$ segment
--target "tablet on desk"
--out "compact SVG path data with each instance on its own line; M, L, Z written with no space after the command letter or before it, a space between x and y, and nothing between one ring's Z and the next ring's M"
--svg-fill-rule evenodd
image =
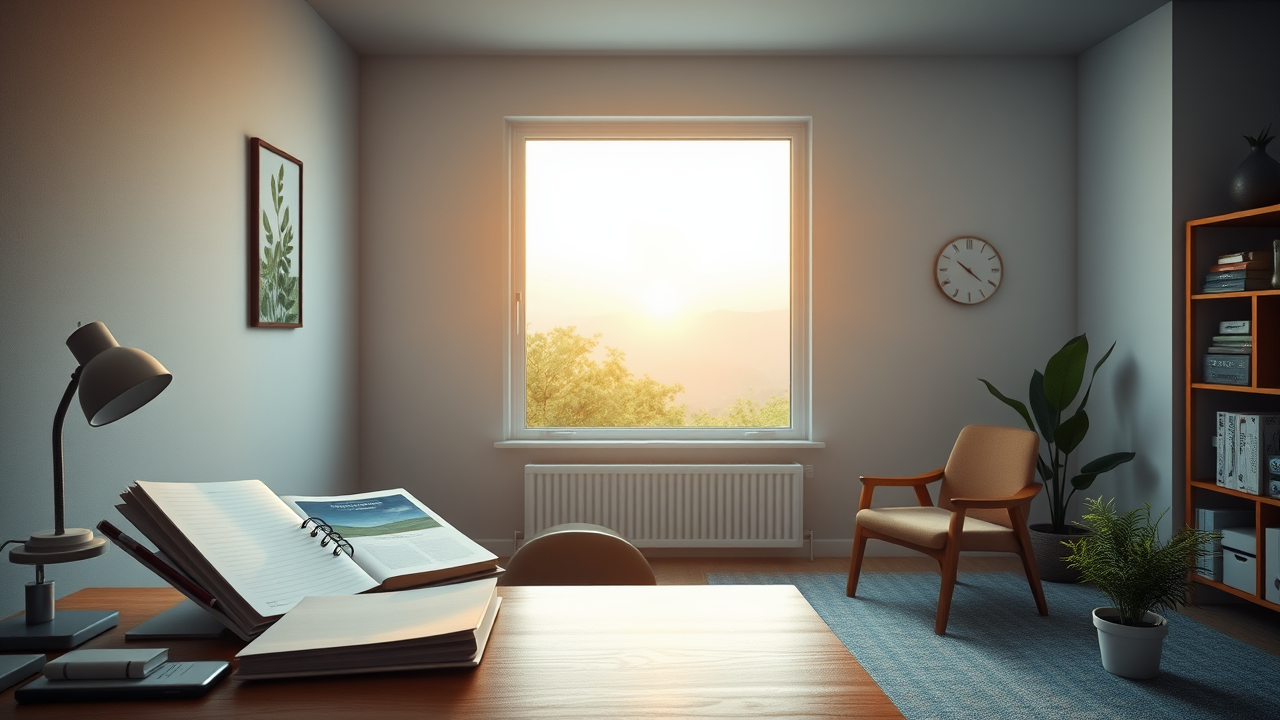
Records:
M136 679L51 681L42 676L14 692L17 702L61 702L140 699L189 698L203 696L229 672L229 663L225 661L167 662L145 678Z

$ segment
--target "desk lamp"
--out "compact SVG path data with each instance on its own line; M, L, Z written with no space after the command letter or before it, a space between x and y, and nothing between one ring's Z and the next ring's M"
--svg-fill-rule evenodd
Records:
M100 555L106 552L106 540L95 536L90 529L64 527L64 506L63 427L65 416L74 395L79 388L80 403L90 427L97 427L113 422L141 407L158 395L172 381L172 375L148 353L135 348L121 347L103 323L94 322L77 329L65 342L78 363L55 414L52 434L55 529L35 533L22 545L10 551L10 560L15 563L36 566L36 581L25 585L25 617L0 622L0 650L70 649L119 623L116 611L65 611L54 616L54 582L44 580L44 565L75 561Z

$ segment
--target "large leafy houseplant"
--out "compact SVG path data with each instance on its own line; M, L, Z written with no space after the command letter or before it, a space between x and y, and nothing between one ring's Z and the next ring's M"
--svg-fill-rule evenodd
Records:
M1095 584L1118 611L1120 623L1129 626L1143 626L1147 613L1184 606L1192 581L1190 576L1195 558L1210 554L1210 542L1220 536L1183 525L1165 544L1160 542L1157 526L1164 512L1152 523L1149 504L1122 514L1117 513L1111 500L1104 503L1100 497L1085 499L1087 511L1079 524L1091 532L1077 540L1065 542L1070 552L1066 559L1068 566L1079 570L1084 581Z
M1068 534L1067 511L1074 492L1088 489L1097 476L1133 459L1134 452L1114 452L1083 464L1076 475L1067 480L1070 456L1084 439L1089 429L1089 418L1085 411L1095 376L1115 347L1115 342L1094 366L1085 392L1074 412L1068 412L1083 383L1089 349L1086 335L1082 334L1070 340L1050 358L1043 371L1033 370L1028 393L1030 409L1021 402L1005 396L988 381L980 378L991 394L1019 413L1029 429L1039 434L1047 447L1047 455L1041 454L1037 459L1037 472L1045 484L1049 501L1052 533Z

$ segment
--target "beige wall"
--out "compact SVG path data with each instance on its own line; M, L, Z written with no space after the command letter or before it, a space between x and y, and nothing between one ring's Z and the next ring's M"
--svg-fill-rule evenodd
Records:
M148 349L175 375L172 385L151 404L117 423L93 430L74 406L66 424L67 524L82 527L119 516L111 506L132 479L208 481L259 477L280 492L326 492L352 488L356 469L356 57L302 0L222 0L218 2L10 0L0 4L0 336L0 540L52 527L50 431L54 410L76 363L63 343L79 321L103 320L122 343ZM305 329L288 331L247 329L246 251L247 141L258 135L304 161ZM114 549L104 557L48 569L60 596L86 585L156 585L152 575ZM18 609L31 570L0 561L0 617Z
M989 396L976 378L987 377L1008 393L1023 397L1032 370L1075 333L1076 321L1076 75L1072 59L524 58L364 58L361 63L361 487L405 486L463 530L502 553L523 521L522 465L533 462L803 462L817 469L806 488L806 526L815 531L819 553L847 553L860 474L916 473L942 465L959 428L968 423L1019 424L1019 417ZM813 117L813 355L815 439L827 443L821 450L500 449L506 290L503 117L512 115L796 115ZM966 233L981 236L1000 248L1008 278L994 299L975 307L961 307L944 298L933 285L931 265L943 241ZM910 500L889 491L884 500Z

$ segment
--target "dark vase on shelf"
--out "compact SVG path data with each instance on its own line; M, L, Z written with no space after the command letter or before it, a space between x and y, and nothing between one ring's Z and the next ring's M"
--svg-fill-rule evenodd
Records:
M1257 138L1245 136L1251 147L1251 152L1232 174L1230 186L1230 196L1237 209L1243 210L1280 203L1280 164L1267 153L1266 146L1273 139L1269 134L1269 126Z

